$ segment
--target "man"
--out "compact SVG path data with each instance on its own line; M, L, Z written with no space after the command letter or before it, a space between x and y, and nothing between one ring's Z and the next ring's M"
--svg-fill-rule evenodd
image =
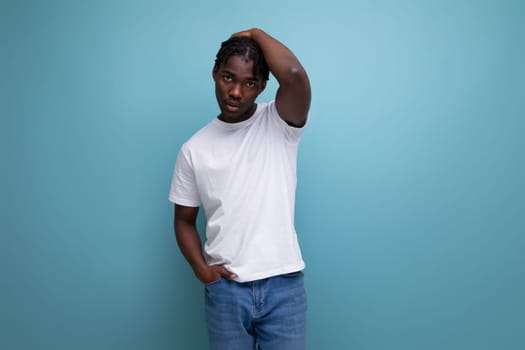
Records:
M198 278L205 286L207 324L211 349L230 350L252 349L256 346L263 350L293 350L306 348L306 299L302 270L304 266L294 226L297 150L300 137L307 120L311 96L310 85L306 72L294 54L284 45L260 29L249 29L232 35L230 39L222 43L212 71L220 114L185 143L180 150L175 167L169 198L175 205L174 226L179 247ZM255 104L256 97L265 89L270 70L279 84L274 102ZM207 217L206 240L203 253L200 239L196 227L196 217L201 204Z

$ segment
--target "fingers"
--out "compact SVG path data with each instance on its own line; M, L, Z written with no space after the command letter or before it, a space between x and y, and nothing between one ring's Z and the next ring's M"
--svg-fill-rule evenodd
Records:
M228 270L222 265L212 265L207 267L205 270L201 271L197 274L197 278L203 283L206 284L211 283L218 280L222 278L232 280L238 277L236 274Z
M237 275L229 271L222 265L218 265L217 267L216 265L217 271L223 278L225 278L231 280L236 278L237 276Z
M246 31L241 31L233 34L232 33L231 38L238 37L246 37L251 38L251 30L244 30Z

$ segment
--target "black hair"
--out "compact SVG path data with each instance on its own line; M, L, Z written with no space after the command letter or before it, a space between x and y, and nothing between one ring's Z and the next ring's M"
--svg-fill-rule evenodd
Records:
M265 81L269 79L269 70L262 51L258 44L252 39L245 37L234 37L222 42L220 49L217 53L214 66L214 70L218 70L222 64L223 64L232 56L236 55L244 57L247 60L252 60L254 63L253 67L254 75L260 77Z

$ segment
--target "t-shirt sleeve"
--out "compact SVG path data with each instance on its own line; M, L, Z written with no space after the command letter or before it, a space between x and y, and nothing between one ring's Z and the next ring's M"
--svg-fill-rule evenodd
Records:
M195 176L191 160L186 148L183 146L179 152L176 162L173 174L169 196L170 201L176 204L192 207L199 207L201 203L195 178Z
M308 124L309 117L308 115L307 121L304 126L300 127L296 127L288 125L279 115L274 101L270 101L268 105L269 110L271 115L277 119L288 140L294 142L298 142L307 124Z

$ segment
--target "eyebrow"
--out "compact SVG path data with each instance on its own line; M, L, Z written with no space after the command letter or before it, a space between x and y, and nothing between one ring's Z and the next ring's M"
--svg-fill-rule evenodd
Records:
M231 71L227 69L224 69L223 67L222 71L223 75L225 73L230 75L234 77L237 75L235 74ZM251 76L245 79L246 80L251 80L256 81L259 79L255 76Z

